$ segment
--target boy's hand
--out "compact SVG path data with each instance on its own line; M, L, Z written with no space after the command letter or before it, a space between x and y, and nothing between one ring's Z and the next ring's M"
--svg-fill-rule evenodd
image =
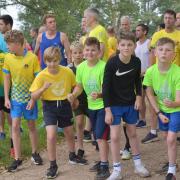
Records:
M5 99L5 104L4 104L7 109L11 109L11 103L9 99Z
M92 99L95 100L99 98L99 93L95 92L92 92L91 95Z
M142 107L142 100L141 96L136 96L136 99L134 107L135 110L140 110Z
M166 116L161 113L158 115L158 116L163 123L168 123L169 121L169 120Z
M74 95L71 93L72 94L68 94L67 97L68 100L72 105L75 99Z
M45 82L43 86L43 90L47 90L52 84L53 83Z
M31 98L26 107L27 110L32 110L35 104L35 101L32 99Z
M174 105L173 101L172 101L168 99L164 99L163 102L166 107L170 108L174 107Z
M105 113L105 123L109 125L111 125L113 121L113 116L111 111L110 108L106 108Z

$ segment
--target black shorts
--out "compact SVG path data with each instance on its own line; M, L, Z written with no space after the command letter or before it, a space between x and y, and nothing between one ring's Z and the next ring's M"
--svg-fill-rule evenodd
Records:
M5 101L4 97L0 97L0 112L2 110L7 113L10 113L10 109L7 109L4 105Z
M73 118L71 106L68 100L49 101L47 101L43 100L43 111L44 121L46 126L51 125L56 125L61 128L65 128L66 127L71 126L73 125L73 121L72 116Z
M74 112L73 110L75 117L79 115L84 115L88 116L88 106L85 104L80 104L76 110L75 108Z

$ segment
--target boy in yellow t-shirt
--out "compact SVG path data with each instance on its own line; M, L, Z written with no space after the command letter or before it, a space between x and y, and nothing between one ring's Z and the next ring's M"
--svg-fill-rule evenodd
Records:
M30 89L32 99L35 100L41 98L43 102L43 111L44 119L46 127L47 135L47 146L48 156L50 163L50 167L47 171L46 177L50 179L56 177L58 173L58 167L56 161L56 132L57 126L64 129L64 133L67 140L69 152L69 163L74 164L79 164L84 165L88 163L85 159L81 158L75 154L75 146L73 129L72 114L71 104L67 101L67 95L71 92L73 88L76 84L74 75L71 69L59 65L59 60L61 59L60 52L60 48L53 46L46 49L44 53L44 59L47 66L48 67L41 71L35 79Z

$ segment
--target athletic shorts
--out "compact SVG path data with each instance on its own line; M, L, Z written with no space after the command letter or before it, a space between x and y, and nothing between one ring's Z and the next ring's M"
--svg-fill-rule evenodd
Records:
M71 106L68 100L49 101L47 101L43 100L43 109L44 121L46 126L51 125L56 125L61 128L65 128L66 127L71 126L73 125L73 121L72 116L73 118Z
M77 109L76 109L73 111L75 116L81 115L85 115L88 116L88 109L87 105L80 104Z
M2 110L7 113L10 113L10 109L6 108L4 105L5 101L4 97L0 97L0 112Z
M180 112L168 113L161 112L169 119L169 122L167 123L163 123L158 116L159 124L159 129L162 131L171 131L176 133L180 131Z
M121 121L121 117L122 118L124 122L128 124L135 125L137 123L138 117L138 111L134 109L134 105L130 105L132 106L112 106L111 109L113 116L113 120L112 125L120 125Z
M95 110L88 110L89 114L89 117L91 122L93 134L95 139L101 139L108 140L109 135L110 131L110 130L109 126L105 123L105 112L104 107L103 109Z
M11 101L11 110L10 112L12 119L24 117L24 119L29 120L36 120L38 116L38 112L37 103L35 103L35 105L33 109L31 110L27 110L26 108L28 103L24 103L13 101Z

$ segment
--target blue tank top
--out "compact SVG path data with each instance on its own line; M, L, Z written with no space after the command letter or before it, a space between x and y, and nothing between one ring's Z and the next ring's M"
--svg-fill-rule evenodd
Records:
M40 51L41 67L42 69L46 68L46 64L44 62L44 57L43 59L45 49L51 46L56 46L60 48L61 52L62 59L60 63L61 65L66 66L67 66L67 60L64 55L64 47L61 42L61 39L60 32L57 32L55 37L53 39L49 39L46 37L46 33L44 31L42 34L42 39L40 45Z

